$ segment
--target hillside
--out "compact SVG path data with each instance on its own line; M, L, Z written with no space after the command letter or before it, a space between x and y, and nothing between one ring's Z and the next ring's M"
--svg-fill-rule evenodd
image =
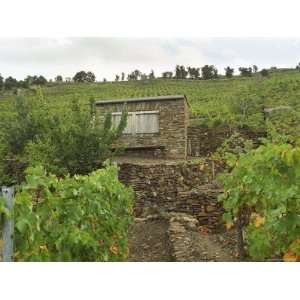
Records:
M210 126L215 126L225 124L233 126L242 126L246 125L254 128L264 126L263 123L262 107L273 107L281 105L287 105L293 107L291 123L300 115L300 72L294 71L279 71L270 74L266 79L258 75L248 78L235 77L231 79L203 80L178 80L172 79L167 80L159 79L148 81L110 82L102 83L84 84L64 83L60 84L50 83L41 89L46 100L53 106L58 107L71 101L75 97L80 99L84 103L88 103L88 100L92 97L99 100L106 99L153 96L179 94L185 94L189 100L192 119L196 117L198 123ZM2 112L15 96L11 94L5 94L0 97L0 105ZM25 91L24 95L29 99L36 97L36 91L32 89Z

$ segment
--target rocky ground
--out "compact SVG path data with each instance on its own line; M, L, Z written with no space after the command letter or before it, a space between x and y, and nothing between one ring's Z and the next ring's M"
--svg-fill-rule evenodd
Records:
M158 261L163 262L172 261L171 253L167 234L168 224L167 220L160 220L138 220L131 226L129 234L129 256L128 261L137 262L156 262Z
M139 218L131 227L129 237L129 248L130 250L129 261L142 262L152 262L179 261L195 262L212 261L226 262L237 260L236 243L236 238L235 231L228 231L220 233L211 233L207 228L198 225L198 221L191 216L179 213L172 213L164 217L158 216L149 216L145 218Z

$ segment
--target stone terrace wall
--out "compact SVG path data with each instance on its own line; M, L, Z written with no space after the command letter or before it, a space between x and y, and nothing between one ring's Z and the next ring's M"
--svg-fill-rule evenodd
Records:
M200 225L204 225L213 230L218 230L222 228L221 215L223 212L221 206L217 201L217 197L220 191L217 187L211 184L212 180L212 163L209 161L197 160L199 161L174 162L164 162L147 164L129 163L123 163L119 164L120 168L119 177L122 182L131 186L134 190L136 195L135 216L142 216L144 212L155 208L161 211L170 212L174 211L187 213L197 217Z
M190 125L187 130L188 142L188 155L193 157L206 156L216 151L218 147L220 147L225 140L231 136L234 132L231 128L227 127L223 127L209 128L199 125ZM252 131L248 129L241 129L237 131L245 138L253 140L254 143L258 143L258 139L266 135L264 131Z

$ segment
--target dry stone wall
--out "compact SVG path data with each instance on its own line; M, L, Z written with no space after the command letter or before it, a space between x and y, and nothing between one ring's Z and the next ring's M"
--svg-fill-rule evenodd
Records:
M188 155L194 157L198 157L207 156L216 151L218 147L220 147L225 140L231 136L234 132L234 130L228 127L221 127L209 128L204 126L196 125L191 125L187 127L188 147ZM247 139L251 139L254 143L258 144L260 138L267 134L263 131L254 131L247 129L239 129L238 131L241 135L243 137Z
M180 212L187 213L194 216L198 219L200 225L204 225L213 230L219 230L223 227L221 216L223 212L220 204L216 199L221 190L212 183L212 169L213 165L211 161L207 160L195 160L197 161L171 162L162 162L149 164L135 163L120 163L119 177L122 182L132 187L136 194L135 213L136 216L142 216L146 214L153 214L156 210L168 212Z

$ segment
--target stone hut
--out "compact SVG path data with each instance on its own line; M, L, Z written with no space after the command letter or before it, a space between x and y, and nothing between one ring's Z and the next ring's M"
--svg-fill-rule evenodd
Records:
M121 118L122 112L126 109L128 113L127 122L127 126L124 131L122 136L114 147L122 147L131 155L165 158L175 158L186 159L187 155L187 141L188 111L188 103L186 97L182 95L175 95L173 96L164 96L140 98L136 98L96 101L96 107L103 113L112 113L112 117L113 125L116 126Z

